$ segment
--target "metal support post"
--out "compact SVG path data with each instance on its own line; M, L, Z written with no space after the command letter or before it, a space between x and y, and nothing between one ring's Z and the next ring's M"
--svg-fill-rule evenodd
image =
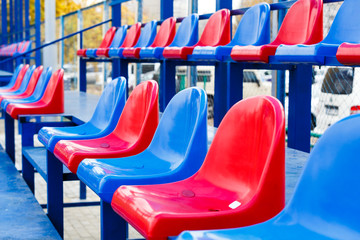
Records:
M40 47L41 45L41 5L40 0L35 0L35 34L36 48ZM35 62L37 66L40 66L41 64L41 52L39 49L35 54Z
M312 65L297 65L290 71L289 88L289 103L288 126L288 147L296 149L301 151L308 152L310 151L310 143L311 121L311 96L312 74Z
M110 203L104 202L102 199L100 203L101 211L101 239L104 240L109 240L114 239L115 235L117 240L127 240L128 238L128 225L126 221L113 210Z
M163 60L160 66L160 90L159 94L160 110L162 112L164 111L167 105L176 92L176 71L175 64L173 61Z
M161 0L161 4L160 9L161 20L164 20L168 18L173 16L173 0Z
M63 224L63 165L54 155L54 154L47 150L47 194L47 204L48 216L58 233L63 238L64 227Z
M232 8L232 0L216 0L216 9L217 11L224 8L231 10Z
M8 25L7 16L7 0L2 0L1 5L1 24L2 34L1 32L2 38L2 44L7 44L8 42L7 23Z
M14 123L14 119L7 113L3 109L3 116L5 116L5 148L6 152L12 161L15 163L15 136Z

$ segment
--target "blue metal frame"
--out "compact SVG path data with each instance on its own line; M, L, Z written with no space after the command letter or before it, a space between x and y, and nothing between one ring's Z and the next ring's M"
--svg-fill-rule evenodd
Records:
M7 2L6 0L2 0L1 5L1 17L2 25L1 23L2 31L2 44L6 44L8 43L7 34Z

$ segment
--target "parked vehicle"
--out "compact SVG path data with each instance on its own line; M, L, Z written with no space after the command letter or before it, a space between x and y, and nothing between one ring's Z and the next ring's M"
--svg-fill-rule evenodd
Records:
M360 69L348 67L331 67L333 68L328 68L321 86L318 105L316 107L318 122L317 126L315 130L318 133L323 133L329 126L343 118L350 115L360 113Z

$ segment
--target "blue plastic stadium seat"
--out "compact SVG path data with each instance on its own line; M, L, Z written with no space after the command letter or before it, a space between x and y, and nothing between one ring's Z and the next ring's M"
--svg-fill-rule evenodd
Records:
M195 47L192 55L189 55L189 59L201 60L215 60L222 61L230 57L231 49L236 45L243 46L252 45L257 46L267 44L270 42L270 5L266 3L261 3L256 5L255 5L248 9L243 16L240 22L233 39L230 43L224 46L210 47L211 46Z
M38 138L49 151L53 152L57 142L61 140L73 140L97 138L105 136L112 132L115 128L122 111L125 104L125 96L126 80L120 76L119 78L115 79L108 84L104 90L100 98L92 118L88 122L78 126L72 127L44 127L39 131Z
M346 118L331 126L319 140L312 151L307 164L297 186L293 197L285 209L278 215L269 221L256 225L248 227L224 230L208 231L195 231L183 232L176 240L203 239L219 239L223 240L228 239L256 239L269 240L275 239L279 240L296 239L317 239L322 240L329 239L360 239L360 223L359 219L360 211L360 206L358 202L360 198L359 181L360 183L360 165L358 149L360 142L360 115L355 115Z
M124 26L119 27L116 32L113 39L111 45L110 44L109 48L98 48L96 51L96 56L99 57L109 57L109 49L112 48L119 48L123 43L126 36L127 31L128 27L127 25L122 25Z
M165 47L171 44L174 38L176 30L176 18L172 17L167 19L161 24L159 31L156 36L153 43L148 47L145 47L141 48L140 53L140 58L145 59L159 59L162 57L162 53Z
M126 36L122 44L118 47L117 48L113 47L109 48L108 55L112 58L117 58L122 57L122 53L124 49L125 48L129 47L133 47L137 42L139 38L141 31L141 23L136 23L131 26L127 32Z
M140 56L140 51L142 47L149 47L153 42L155 38L157 31L157 23L154 19L153 21L146 23L142 30L141 34L135 46L131 47L124 48L122 52L122 56L126 58L139 58Z
M22 99L4 99L1 103L1 108L5 110L9 103L31 103L39 101L42 97L45 91L47 85L51 77L52 73L52 69L53 68L49 67L44 71L43 71L38 81L34 91L33 94L29 97Z
M24 77L19 88L17 90L9 92L4 92L0 93L1 96L13 95L17 95L21 94L25 92L28 85L30 81L32 75L36 67L34 64L33 66L29 67L29 68L24 76Z
M8 84L4 86L1 86L0 89L3 90L8 90L12 88L15 84L16 81L19 74L19 73L23 67L25 65L21 64L16 67L14 72Z
M86 159L81 162L78 168L77 173L78 177L106 202L110 203L112 199L113 194L118 187L124 184L130 185L139 184L149 184L171 182L183 179L189 177L197 171L203 163L207 150L207 101L205 91L199 88L189 88L176 94L168 105L163 114L153 139L148 148L140 154L133 156L121 158L99 159Z
M360 1L356 0L344 0L333 22L328 34L323 41L317 44L309 45L293 45L295 46L280 45L276 52L275 59L281 62L303 62L317 64L326 64L326 57L333 57L335 58L338 47L344 42L355 43L360 43L360 14L353 9L360 9Z

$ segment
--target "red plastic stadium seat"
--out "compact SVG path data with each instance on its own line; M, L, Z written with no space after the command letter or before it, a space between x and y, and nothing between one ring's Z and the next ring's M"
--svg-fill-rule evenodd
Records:
M133 47L137 42L140 36L141 30L141 23L137 23L133 25L132 25L128 31L124 40L120 48L110 48L108 52L108 56L111 57L117 57L122 56L122 52L124 48L126 48Z
M300 44L314 44L320 42L323 37L323 21L322 0L300 0L295 2L286 15L276 38L273 42L266 45L258 46L235 46L231 53L231 59L238 61L242 61L269 62L269 56L275 55L277 47L281 44L291 45Z
M114 193L111 204L114 210L137 230L147 239L163 239L180 234L183 230L231 228L250 225L270 219L283 209L285 201L285 121L284 113L281 103L273 97L267 96L261 96L246 99L234 105L226 115L220 125L201 168L196 174L185 180L173 183L157 185L137 186L122 186Z
M8 92L12 92L18 90L20 87L24 77L26 73L29 68L29 65L24 65L20 71L18 75L15 83L11 88L7 89L0 89L0 94L3 93Z
M100 48L107 48L109 47L111 43L113 38L116 31L116 27L111 27L106 33L99 47ZM77 55L82 57L86 57L86 50L88 49L80 49L77 51Z
M171 59L182 59L187 60L188 55L192 54L193 50L196 46L209 46L213 47L218 46L225 45L229 43L231 39L230 32L230 11L227 9L223 9L214 13L209 19L205 27L200 39L194 46L186 47L166 47L163 52L163 57Z
M43 66L38 66L34 71L26 88L25 92L15 95L4 95L2 96L0 92L0 103L1 103L3 99L18 99L30 97L34 91L41 74L42 74L43 70Z
M345 65L359 65L360 61L360 44L342 43L338 49L336 55L337 60L341 63Z
M173 41L176 31L176 19L175 17L171 17L167 19L161 24L161 25L159 30L153 42L150 46L151 47L163 47L167 46Z
M107 136L95 139L81 140L60 140L55 146L54 155L69 168L71 172L76 173L78 166L83 159L88 158L99 158L122 157L138 154L147 148L151 141L157 127L159 118L158 97L158 84L154 81L147 81L140 84L134 89L126 103L117 125L113 132Z
M58 69L52 76L41 99L36 102L24 104L16 103L11 103L7 106L6 111L12 118L17 119L19 115L38 114L47 114L64 113L64 91L63 80L64 70Z

